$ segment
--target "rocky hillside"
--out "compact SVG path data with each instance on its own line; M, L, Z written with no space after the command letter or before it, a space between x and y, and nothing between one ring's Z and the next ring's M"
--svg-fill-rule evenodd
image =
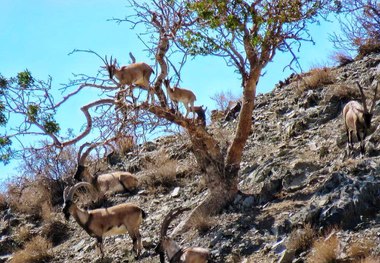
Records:
M257 96L254 114L253 132L246 145L240 173L240 193L231 205L216 217L196 220L192 230L175 238L181 246L202 246L210 249L214 262L380 262L380 134L378 126L380 119L380 107L375 106L373 125L366 142L366 154L360 157L358 143L352 155L345 155L346 135L341 112L345 104L352 99L360 99L360 94L354 82L359 81L364 87L369 102L373 96L373 91L380 74L380 54L372 54L362 59L340 67L329 69L317 69L301 76L293 76L279 84L272 92ZM178 134L147 143L138 155L130 154L112 166L110 170L126 170L136 173L142 183L139 194L110 197L106 205L129 201L139 205L149 214L142 226L144 251L138 262L159 262L159 258L153 251L158 239L160 225L164 216L172 209L179 206L195 206L207 194L189 142L184 134ZM131 254L132 242L129 237L116 236L107 238L104 243L106 257L102 260L96 257L95 241L82 230L73 219L66 223L58 206L51 222L36 221L26 215L3 211L0 229L0 262L10 262L17 247L16 230L26 226L33 235L53 236L53 246L43 261L48 262L136 262ZM235 129L236 121L219 118L207 127L219 141L225 151ZM172 225L176 225L186 213L178 217Z

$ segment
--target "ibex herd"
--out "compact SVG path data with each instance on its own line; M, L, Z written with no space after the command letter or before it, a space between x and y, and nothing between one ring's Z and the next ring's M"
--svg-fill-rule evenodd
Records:
M90 173L88 167L83 164L87 153L78 160L78 168L74 176L76 180L86 180L71 187L66 187L63 195L64 201L63 212L67 220L71 214L76 221L90 236L95 238L97 242L97 248L103 258L104 254L102 240L106 236L128 233L133 242L133 250L137 258L140 256L143 247L141 241L140 226L147 214L139 207L131 203L125 203L106 208L102 208L91 210L84 210L78 207L72 198L79 187L86 187L96 190L97 194L108 195L129 191L133 192L137 189L139 183L137 177L127 172L114 172L95 176ZM347 147L349 151L353 151L353 135L355 135L360 143L360 153L365 155L365 140L370 128L377 97L378 83L376 87L369 111L366 99L362 86L356 82L361 95L361 104L357 101L350 101L343 107L343 115L347 138ZM165 255L169 262L196 263L204 263L210 261L210 252L207 248L196 247L182 248L170 237L166 235L170 222L177 216L190 208L176 208L168 213L162 222L159 241L155 250L159 255L161 263L165 262ZM118 68L116 59L112 61L112 56L109 63L107 60L106 67L111 79L115 76L121 85L133 86L137 85L148 91L147 101L154 96L153 90L150 86L150 79L153 69L145 63L136 63ZM180 102L186 107L186 119L190 111L193 113L193 121L197 106L193 106L196 97L192 91L176 87L170 88L170 81L166 79L164 83L168 96L176 105Z

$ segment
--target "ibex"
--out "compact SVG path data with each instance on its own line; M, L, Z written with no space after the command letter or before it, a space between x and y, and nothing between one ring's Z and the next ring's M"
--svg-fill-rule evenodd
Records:
M365 140L368 131L371 125L371 121L373 116L373 112L376 101L377 91L379 84L376 86L374 95L371 107L369 111L368 110L366 102L366 98L362 88L360 84L356 82L361 94L362 104L356 101L351 101L347 103L343 109L343 115L347 136L347 144L348 148L352 151L353 147L353 132L355 134L359 142L360 142L361 154L365 153Z
M95 176L91 175L87 166L82 165L78 165L76 173L74 175L74 179L78 180L82 180L82 177L87 182L93 185L100 193L109 195L111 194L123 192L127 191L130 192L134 192L138 187L139 182L137 177L128 172L124 171L118 171L99 175Z
M176 87L171 88L170 85L170 80L165 79L164 82L165 88L166 86L167 93L173 103L175 103L178 109L178 104L180 101L184 105L186 109L186 113L185 117L186 119L188 115L190 110L192 111L193 115L193 121L195 118L194 107L194 103L196 99L196 98L195 94L191 91L189 90Z
M74 179L79 181L84 180L89 183L102 195L106 194L108 195L127 191L130 192L134 192L138 187L139 182L137 178L129 172L123 171L118 171L99 175L95 176L90 174L89 167L85 166L85 162L92 149L98 145L94 144L89 146L82 155L82 152L84 145L81 146L78 155L78 163L77 170L74 175Z
M96 238L98 251L100 251L102 259L104 255L102 242L104 237L109 236L123 234L127 232L132 239L133 243L133 250L138 258L142 249L141 236L139 230L142 220L146 217L146 213L139 207L131 203L126 203L117 205L107 208L103 208L92 210L84 210L78 207L72 200L75 192L78 188L83 186L88 187L92 187L91 185L85 182L81 182L71 187L66 187L63 194L64 202L63 208L62 210L67 221L72 215L79 225L92 237Z
M180 248L178 244L171 238L167 236L167 230L170 223L176 216L184 211L189 210L189 208L177 208L170 211L166 216L161 226L160 233L160 239L158 244L155 249L156 253L158 253L160 257L160 262L163 263L165 262L165 254L166 254L170 263L206 263L210 255L209 249L198 247Z
M127 66L123 66L117 69L117 61L115 58L112 62L112 57L111 57L109 63L105 57L106 66L111 80L115 76L119 81L120 85L127 85L131 87L131 93L134 86L139 86L144 89L148 91L148 95L146 101L148 101L151 95L151 101L153 104L154 96L154 91L152 87L150 87L150 77L152 73L154 73L153 69L147 64L143 62L139 62L133 63Z

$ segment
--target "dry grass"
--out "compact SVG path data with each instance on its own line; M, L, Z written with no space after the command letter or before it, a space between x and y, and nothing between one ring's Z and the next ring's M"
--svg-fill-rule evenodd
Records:
M324 98L324 102L329 102L333 100L337 100L342 101L346 100L348 101L354 99L360 98L361 94L360 96L359 90L356 86L350 85L350 86L339 84L335 84L330 86Z
M367 239L359 240L354 240L354 242L350 242L350 243L347 249L347 253L350 258L358 259L362 259L367 258L370 256L372 251L376 248L376 244L373 240L366 238Z
M48 240L55 246L59 244L63 241L67 239L69 236L69 230L68 226L60 221L56 220L52 220L52 221L45 223L43 227L42 228L41 235Z
M14 253L13 257L10 262L13 263L34 263L49 262L49 259L53 258L52 257L51 252L50 254L49 250L52 246L51 242L41 236L36 236L27 243L25 244L24 249L20 250L15 253Z
M309 249L310 248L317 237L317 234L310 224L308 224L302 229L297 229L291 232L289 239L287 243L287 248L291 250L293 250L298 254Z
M148 171L146 176L141 179L141 184L151 189L159 186L168 187L177 186L177 178L176 178L178 166L178 161L170 159L165 153L160 153L145 164L145 170Z
M48 216L52 210L51 199L51 193L48 186L41 180L29 181L31 180L25 180L20 184L12 184L8 185L8 189L7 193L9 206L14 210L19 212L33 216L37 219L40 219Z
M374 257L370 256L360 260L361 261L356 261L359 263L379 263L380 261L380 257Z
M343 66L353 62L355 60L346 52L342 51L338 51L334 53L329 57L340 66Z
M297 82L296 93L297 96L301 96L305 91L313 89L316 89L323 86L332 84L334 83L336 78L335 75L330 68L326 67L318 67L311 69L308 73Z
M216 225L216 224L215 220L211 217L198 214L195 214L191 219L190 223L192 228L198 231L198 233L203 234L204 234L208 231L214 226Z
M370 41L366 43L359 46L358 50L358 54L356 58L356 59L360 59L372 53L380 53L380 44L378 41L374 40L375 41Z
M305 89L315 89L325 85L333 84L335 80L335 76L330 68L324 67L320 67L322 68L315 68L310 70L310 75L305 78L305 85L306 85Z
M32 238L31 227L27 225L23 225L23 226L16 228L16 230L14 234L14 238L15 242L16 242L21 245L25 243L31 239Z
M0 211L6 210L8 207L8 203L6 199L6 195L2 193L0 193Z
M339 247L339 240L336 234L337 233L332 232L329 236L320 238L313 243L312 251L307 259L307 263L333 263L338 261Z

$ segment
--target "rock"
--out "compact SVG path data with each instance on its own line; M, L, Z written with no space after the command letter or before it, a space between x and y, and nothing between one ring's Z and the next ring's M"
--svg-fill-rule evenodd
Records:
M170 196L174 198L179 196L180 194L180 187L175 187L171 194L172 195Z

